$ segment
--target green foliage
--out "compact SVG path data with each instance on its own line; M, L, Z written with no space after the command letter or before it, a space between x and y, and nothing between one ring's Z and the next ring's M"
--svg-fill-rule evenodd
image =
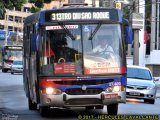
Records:
M130 18L130 8L126 7L123 11L123 14L124 18L125 18L129 20Z
M0 17L1 19L4 15L5 11L5 9L13 9L15 7L19 9L21 8L22 5L23 7L23 3L24 4L28 1L26 0L15 0L17 1L13 0L0 0Z
M152 1L147 0L146 2L145 9L145 21L146 29L148 33L151 33L151 13L152 9L151 11L152 7Z
M31 8L31 12L35 13L36 12L40 10L42 10L40 9L44 7L44 3L49 3L53 0L29 0L29 2L34 4L35 5Z
M13 35L10 37L10 41L15 42L16 41L16 37L17 36Z
M35 6L37 6L39 8L43 8L44 4L43 5L44 1L45 0L38 0L35 2Z
M34 3L38 0L29 0L30 3Z
M41 8L36 7L32 7L31 10L32 14L33 13L37 12L41 10Z
M5 10L4 5L2 1L3 0L0 0L0 18L1 20L4 16Z
M49 3L53 0L44 0L44 3Z
M152 4L152 0L146 0L145 3L146 1L145 10L145 15L146 19L150 19L151 17L151 10Z

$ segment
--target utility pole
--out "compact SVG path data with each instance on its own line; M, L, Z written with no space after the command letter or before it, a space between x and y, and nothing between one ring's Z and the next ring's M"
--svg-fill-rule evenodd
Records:
M134 32L134 49L133 62L134 65L139 65L139 29L135 29ZM133 4L134 4L134 11L135 13L139 13L139 0L135 0Z
M155 50L155 35L156 21L155 23L156 19L156 0L152 0L152 12L151 16L152 14L151 23L151 40L150 47L150 51Z
M6 13L5 15L6 26L5 31L6 31L5 36L5 43L3 44L7 45L8 43L8 39L7 41L8 37L8 15Z
M16 35L17 33L16 38L16 44L18 44L18 40L19 32L19 26L20 18L18 16L18 20L17 25L18 23L17 28L17 29L16 33L17 31Z
M95 0L92 0L92 6L95 7L96 5L95 4Z
M144 41L145 37L144 39L145 27L145 7L141 7L141 6L145 6L146 5L145 0L139 0L139 7L140 5L139 10L139 14L141 14L142 18L142 27L139 31L139 41L140 45L139 50L139 66L145 66L146 62L145 62L146 48L146 44L144 44Z
M159 27L160 23L159 25L160 18L159 20L159 12L160 14L159 10L160 10L159 8L160 0L157 0L157 50L159 50L160 49L159 46L160 43L158 42L160 42L159 37Z

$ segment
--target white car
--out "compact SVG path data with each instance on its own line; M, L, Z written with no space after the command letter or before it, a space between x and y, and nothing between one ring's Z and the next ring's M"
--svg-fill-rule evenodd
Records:
M146 102L150 102L148 103L153 104L155 103L156 93L156 89L155 80L152 75L151 71L148 69L150 68L137 66L132 65L128 65L127 68L127 82L126 97L129 98L143 99L145 103Z
M23 71L23 62L20 60L16 60L12 62L14 63L11 65L11 74L18 73L22 73Z

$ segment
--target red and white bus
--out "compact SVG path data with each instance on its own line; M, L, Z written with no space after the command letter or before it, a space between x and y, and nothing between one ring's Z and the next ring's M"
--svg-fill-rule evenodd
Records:
M23 51L22 53L23 50L23 47L20 45L5 45L4 47L3 45L2 52L2 72L8 72L6 71L11 70L11 66L12 64L15 59L22 60L23 54L22 56Z

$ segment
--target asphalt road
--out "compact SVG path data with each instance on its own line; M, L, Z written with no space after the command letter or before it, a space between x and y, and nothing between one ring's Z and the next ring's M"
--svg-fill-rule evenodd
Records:
M79 115L84 116L85 120L90 117L94 117L95 116L100 115L98 118L103 119L101 115L106 115L107 111L105 106L103 110L86 110L83 108L76 108L69 110L64 109L62 110L57 109L51 110L49 116L46 118L42 118L40 115L38 110L36 111L29 111L28 108L27 99L24 93L23 86L23 79L22 74L18 74L12 75L9 73L2 73L0 72L0 118L3 120L13 120L61 120L67 120L65 119L72 120L77 120ZM144 100L128 99L126 104L119 104L119 110L118 114L121 115L156 115L160 114L160 89L158 89L157 93L157 97L156 101L154 105L142 102ZM5 117L9 119L4 119Z

